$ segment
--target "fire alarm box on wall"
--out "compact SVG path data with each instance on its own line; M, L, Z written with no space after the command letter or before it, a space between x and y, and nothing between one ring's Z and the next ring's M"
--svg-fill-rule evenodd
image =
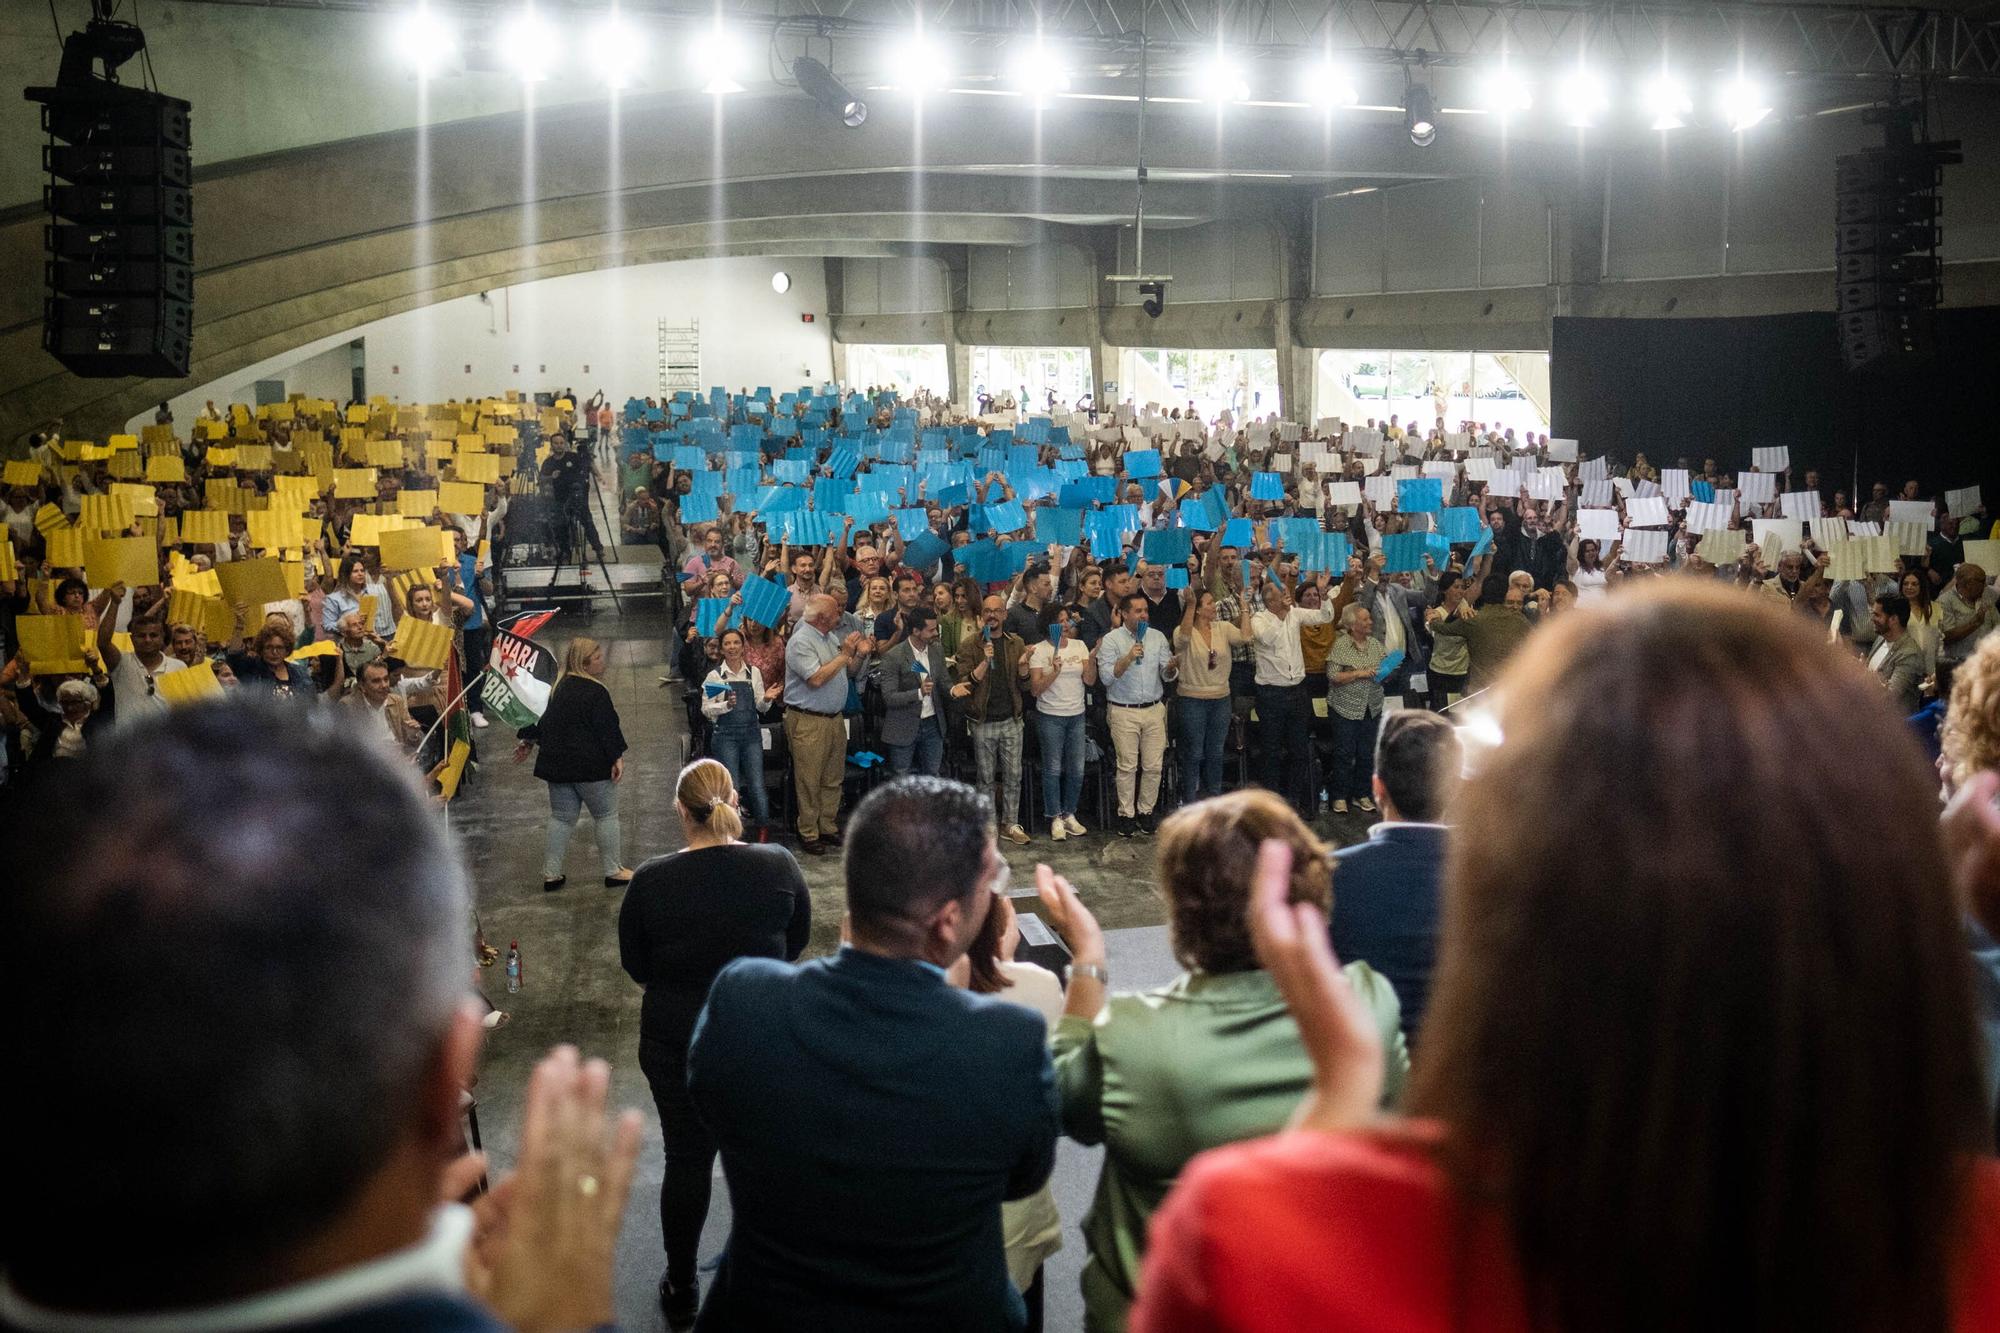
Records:
M811 323L815 321L815 315L812 313L801 313L801 319L803 323Z

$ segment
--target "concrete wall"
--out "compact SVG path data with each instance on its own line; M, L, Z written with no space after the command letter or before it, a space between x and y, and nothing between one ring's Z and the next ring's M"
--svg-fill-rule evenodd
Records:
M1527 286L1551 282L1551 204L1542 188L1499 178L1415 183L1320 199L1314 209L1312 290L1319 295L1371 294Z
M344 400L350 392L345 370L332 370L352 339L364 340L369 393L410 401L430 401L566 385L586 394L600 387L615 398L653 392L657 383L657 320L701 323L704 383L751 386L824 380L832 374L823 266L817 261L735 258L601 270L491 291L488 302L469 296L362 326L192 390L171 402L177 420L189 420L205 400L249 402L251 385L262 379L285 379L288 391ZM781 268L793 278L789 293L778 295L770 277Z
M1271 300L1282 294L1282 240L1277 226L1267 222L1225 221L1189 227L1165 229L1149 227L1146 234L1145 268L1147 273L1171 275L1168 303ZM1121 227L1117 239L1118 272L1130 274L1138 270L1136 235L1130 227ZM1121 283L1116 290L1116 304L1136 307L1142 303L1135 285Z

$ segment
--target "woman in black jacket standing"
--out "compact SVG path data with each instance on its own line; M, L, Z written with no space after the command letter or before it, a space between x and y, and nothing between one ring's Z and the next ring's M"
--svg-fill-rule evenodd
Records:
M698 1309L697 1251L710 1200L715 1141L696 1114L686 1087L686 1050L712 981L729 962L746 956L796 960L809 939L811 916L808 889L791 852L777 845L743 845L739 797L726 766L708 757L682 769L675 801L688 841L682 851L648 860L638 870L622 906L619 929L621 962L628 974L644 988L639 1059L658 1106L666 1152L660 1207L668 1270L660 1285L661 1305L671 1328L691 1325Z
M535 726L522 729L514 760L524 760L531 745L540 745L533 773L549 785L550 812L544 863L544 891L559 890L566 881L564 862L570 837L581 810L587 807L593 819L607 888L629 884L634 873L623 865L616 785L623 775L622 756L627 747L609 690L601 680L607 662L602 646L588 637L576 637L565 648L562 670L543 714Z

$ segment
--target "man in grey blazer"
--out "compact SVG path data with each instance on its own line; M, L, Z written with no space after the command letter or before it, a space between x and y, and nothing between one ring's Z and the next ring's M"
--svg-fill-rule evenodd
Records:
M1879 596L1872 606L1872 620L1879 640L1869 659L1870 667L1882 682L1899 716L1908 717L1920 707L1920 688L1924 673L1923 653L1905 632L1909 613L1909 601L1898 594Z
M937 776L941 769L945 745L946 708L950 684L949 663L939 643L939 628L934 609L924 604L903 611L905 639L887 652L882 661L880 682L886 709L882 725L882 741L888 751L892 772L897 776L918 773Z

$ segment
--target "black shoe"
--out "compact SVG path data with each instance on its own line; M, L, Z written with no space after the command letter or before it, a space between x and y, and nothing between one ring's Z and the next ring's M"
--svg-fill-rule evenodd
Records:
M1148 836L1156 835L1158 827L1158 822L1154 813L1149 811L1138 815L1136 820L1138 832Z
M544 892L553 892L559 890L565 885L568 876L564 875L551 880L544 879L542 887Z
M1134 836L1137 831L1136 821L1131 817L1120 815L1116 820L1113 831L1117 836L1128 839Z
M822 833L819 840L828 847L837 849L843 847L843 837L839 832L832 833Z
M700 1294L698 1279L692 1280L684 1287L677 1286L664 1277L659 1284L659 1302L670 1329L687 1329L693 1326L699 1310Z
M801 839L801 848L806 854L814 856L825 856L830 850L824 841L816 837Z

